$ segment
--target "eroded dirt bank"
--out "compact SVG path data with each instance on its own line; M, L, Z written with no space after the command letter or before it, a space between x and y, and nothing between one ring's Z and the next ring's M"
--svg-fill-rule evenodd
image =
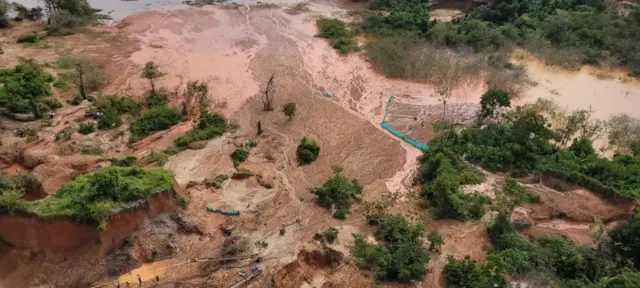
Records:
M144 219L153 217L161 213L174 211L178 207L176 197L172 192L154 195L151 199L136 205L129 210L118 213L110 219L108 225L109 229L102 231L93 226L78 224L67 218L42 219L36 216L14 215L0 215L0 237L5 244L20 250L29 250L35 253L73 253L77 249L89 244L99 244L102 252L111 249L111 244L119 241L133 233Z

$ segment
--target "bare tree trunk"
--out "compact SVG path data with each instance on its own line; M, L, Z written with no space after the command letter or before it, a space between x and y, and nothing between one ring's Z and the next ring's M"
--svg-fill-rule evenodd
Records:
M87 95L86 90L84 84L84 70L81 63L76 65L76 70L78 74L79 80L79 84L80 94L82 98L83 99L87 99Z
M262 130L261 121L258 121L257 124L257 134L258 136L262 134Z
M263 106L263 110L266 111L271 111L272 109L270 96L269 95L269 91L272 85L273 85L274 75L276 74L272 73L268 83L267 84L267 88L266 86L265 92L262 98Z

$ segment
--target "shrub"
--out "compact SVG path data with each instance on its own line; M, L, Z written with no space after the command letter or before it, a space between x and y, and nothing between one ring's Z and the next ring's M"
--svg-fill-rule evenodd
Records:
M632 217L626 222L618 224L615 228L609 231L611 240L608 247L627 262L632 263L636 269L640 269L640 208L636 208Z
M41 67L32 59L21 59L19 64L12 69L3 70L0 75L4 85L0 91L0 106L5 107L12 113L27 113L31 112L36 118L42 117L42 112L40 100L45 97L51 94L50 87L48 83L52 78L52 76L43 71Z
M145 99L146 106L150 108L158 106L166 106L168 102L168 97L166 91L160 90L151 90L146 94Z
M357 43L352 37L351 33L347 31L345 23L343 21L336 19L321 18L316 21L319 31L316 35L318 37L324 38L329 40L332 47L338 50L340 53L345 54L357 50Z
M75 33L77 28L87 23L89 20L88 18L75 15L66 10L57 10L49 19L48 24L46 28L48 35L53 36L61 36L70 35Z
M445 243L442 237L437 230L432 230L428 235L428 239L430 243L429 249L430 251L434 251L439 250L441 245Z
M181 151L180 150L180 149L173 145L171 146L170 146L166 149L165 149L164 153L168 155L174 155Z
M40 184L36 178L32 174L16 175L12 175L0 174L0 213L10 213L23 212L27 211L26 201L23 199L23 195L39 188Z
M176 138L174 142L175 146L182 149L186 148L190 143L198 141L210 139L217 136L222 135L226 131L227 127L225 120L221 115L217 113L213 114L209 114L206 110L201 113L199 122L197 126L192 129L184 135Z
M68 85L66 81L62 79L59 79L55 82L54 82L53 86L56 88L66 92L68 89Z
M486 287L505 288L510 286L504 274L499 271L494 272L489 266L479 264L468 256L461 260L457 260L452 256L448 256L447 263L444 267L442 272L448 287Z
M84 123L80 123L79 127L78 132L84 135L87 135L94 132L95 131L95 127L94 123L90 122L86 122Z
M229 156L231 157L234 164L234 166L236 166L243 162L248 158L249 154L250 153L246 150L242 148L238 148Z
M112 166L126 167L130 167L134 165L137 159L135 156L133 156L129 155L122 158L112 158L108 160L110 161Z
M358 199L358 195L362 192L362 188L355 179L350 181L340 173L339 169L336 169L334 175L327 180L321 187L310 189L311 193L318 195L317 201L319 205L326 208L336 210L333 214L334 217L340 219L344 219L353 201Z
M100 130L106 130L121 126L122 122L122 121L119 115L113 110L106 110L103 114L103 115L98 118L97 124L97 128Z
M178 123L182 120L182 116L178 110L171 108L164 107L158 106L160 107L155 107L143 112L141 116L134 120L134 122L130 125L131 135L129 139L129 143L133 143L138 141L145 137L150 135L154 132L161 130L167 129Z
M140 165L146 166L152 163L156 163L156 166L161 167L168 161L168 155L162 152L154 151L152 151L140 160Z
M295 103L288 103L284 105L283 106L283 112L285 115L285 116L289 118L289 120L295 115L296 111L296 107Z
M314 140L310 140L305 137L301 139L301 140L297 147L296 153L299 164L308 164L316 160L320 152L320 148Z
M332 227L320 233L316 233L316 234L315 238L318 240L322 240L330 244L334 244L337 239L339 231Z
M87 145L82 147L81 152L82 154L95 155L101 155L103 152L101 148L97 146L93 146Z
M412 224L405 220L402 216L396 215L389 218L379 224L376 230L375 235L376 239L385 243L375 245L366 243L363 237L359 236L355 236L356 240L353 250L353 254L357 259L358 266L365 269L375 270L375 279L379 281L382 280L397 280L402 281L421 280L427 271L426 265L430 259L428 252L422 245L422 238L423 229L420 225Z
M58 109L63 107L62 103L55 98L54 98L48 97L50 98L46 98L42 99L41 103L45 105L49 110L53 110Z
M104 111L113 110L120 114L129 113L135 113L139 112L141 108L140 104L135 102L132 98L125 96L110 95L112 96L107 96L99 97L96 102L97 107Z
M38 37L37 33L33 32L31 32L29 33L23 34L18 37L17 39L17 43L26 44L34 44L38 42Z

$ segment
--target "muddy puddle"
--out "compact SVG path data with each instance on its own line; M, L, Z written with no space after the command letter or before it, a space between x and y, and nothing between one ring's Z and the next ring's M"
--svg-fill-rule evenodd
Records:
M520 64L525 64L529 75L536 84L524 93L524 97L515 102L519 104L535 102L539 98L546 98L555 100L559 105L573 109L587 109L592 108L596 117L602 119L606 119L615 114L624 113L636 117L640 117L640 95L640 82L627 77L623 71L596 69L592 67L584 67L578 71L567 71L561 68L547 66L538 61L528 60Z

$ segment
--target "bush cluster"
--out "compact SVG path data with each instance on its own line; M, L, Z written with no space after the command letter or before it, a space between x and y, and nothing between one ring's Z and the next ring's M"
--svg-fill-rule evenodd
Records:
M131 136L129 139L129 143L134 143L155 132L158 131L170 128L172 126L177 124L182 120L182 116L177 109L162 106L158 106L149 109L143 112L140 117L136 118L130 126Z
M0 89L0 107L6 108L9 112L21 114L31 113L37 118L42 117L44 112L50 108L42 101L51 94L51 90L50 83L54 81L53 76L43 71L42 67L36 63L33 59L21 59L19 64L12 69L4 69L0 70L0 83L5 83Z
M90 122L86 122L84 123L80 123L78 130L78 132L84 135L87 135L92 133L95 131L95 127L94 123Z
M40 184L33 174L16 175L0 174L0 213L9 213L22 212L26 211L26 203L23 199L23 195L39 188Z
M33 32L29 33L27 33L23 34L18 37L16 42L18 43L25 44L34 44L38 42L38 37L37 33Z
M93 20L95 11L89 4L87 0L67 0L65 1L52 1L46 4L51 7L46 7L54 13L49 16L48 23L46 28L49 35L54 35L58 36L63 35L67 35L75 33L79 27L84 25Z
M187 147L190 143L198 141L210 139L214 137L222 135L226 131L227 127L226 121L221 115L217 113L211 114L205 110L201 113L199 122L196 127L195 127L188 132L186 134L175 139L174 143L176 147L183 149Z
M384 243L378 244L368 244L362 236L355 236L355 244L353 250L353 254L357 259L358 266L375 271L375 277L376 281L389 280L407 281L414 280L421 280L427 271L426 264L430 261L430 256L427 250L423 247L422 242L423 230L422 226L408 222L405 218L399 215L395 215L386 218L378 224L374 237Z
M98 119L97 128L101 130L106 130L118 127L123 123L119 115L130 113L137 114L141 108L140 104L138 104L129 97L112 95L108 96L99 97L96 102L97 109L103 114ZM98 110L91 110L87 114L93 115Z
M341 173L340 169L336 169L333 176L332 176L320 187L315 187L310 189L311 193L318 195L317 203L323 207L334 210L333 215L336 218L341 219L345 219L347 214L349 213L349 209L352 203L358 199L358 195L362 193L362 187L355 179L350 181L343 175Z
M334 48L343 54L346 54L357 50L357 43L352 34L347 30L346 25L342 20L336 19L321 18L317 20L317 24L319 31L316 36L323 38L328 39L333 48Z
M484 205L490 202L488 196L479 193L465 194L461 189L461 184L470 184L479 183L480 180L477 172L462 161L453 153L452 151L434 144L429 152L424 154L420 159L421 164L418 173L417 181L422 184L421 195L424 199L427 205L432 208L432 212L436 217L462 220L475 219L481 218L484 214L485 210Z
M298 162L301 164L308 164L316 160L320 152L320 148L314 140L310 140L305 137L303 137L297 147L296 153Z

